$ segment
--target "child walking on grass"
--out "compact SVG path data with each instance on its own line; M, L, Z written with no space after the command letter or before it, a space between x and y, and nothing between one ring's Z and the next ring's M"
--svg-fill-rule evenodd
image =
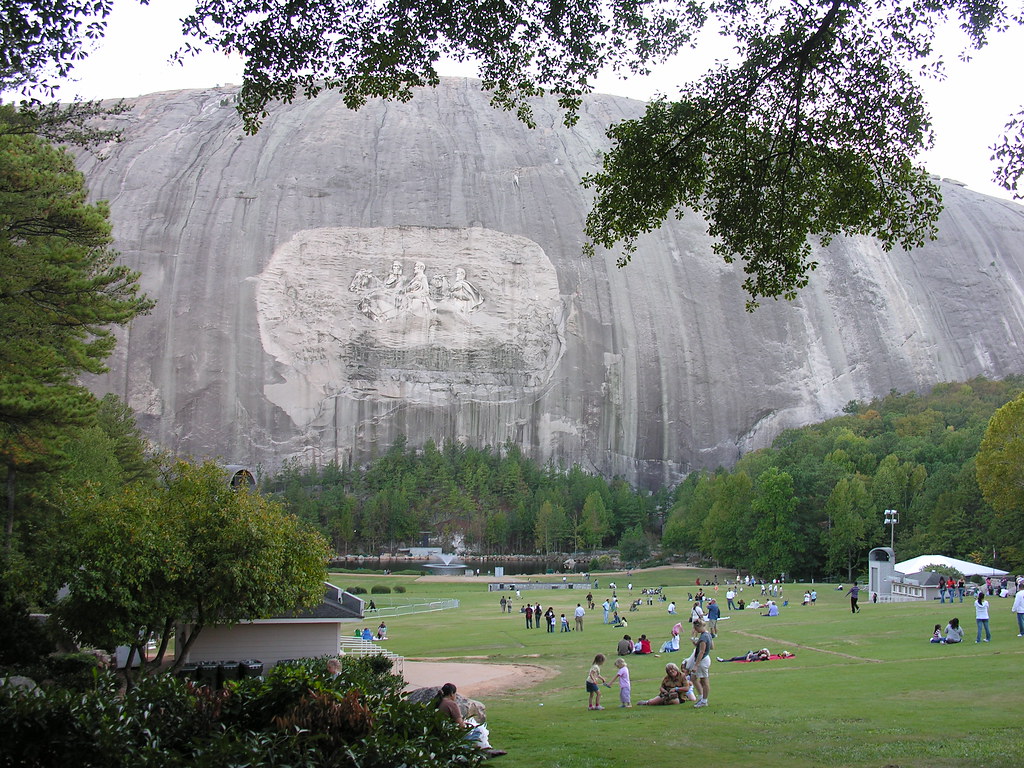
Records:
M602 710L605 708L600 705L600 690L599 683L607 685L605 678L601 674L600 665L604 663L606 659L604 655L599 653L595 657L592 665L590 669L586 683L586 689L588 693L588 710Z
M620 707L631 708L631 688L629 672L626 662L622 657L615 660L615 665L618 671L616 675L620 689Z

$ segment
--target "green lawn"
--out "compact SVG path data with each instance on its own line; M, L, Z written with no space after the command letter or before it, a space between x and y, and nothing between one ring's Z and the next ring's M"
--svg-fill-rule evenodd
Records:
M799 605L805 585L787 585L785 598L791 601L778 618L761 617L756 611L723 612L714 655L728 657L763 646L794 651L795 659L751 664L712 664L710 707L698 711L689 706L618 709L618 688L602 689L606 711L588 712L583 682L594 654L607 654L606 677L614 677L615 644L625 631L635 637L646 633L657 651L677 618L668 616L663 602L631 614L627 631L602 625L600 609L588 614L583 634L527 630L521 614L500 614L499 594L486 592L486 578L456 584L416 582L416 578L331 574L332 581L343 586L405 585L405 598L458 598L462 605L456 610L388 618L389 649L407 657L472 657L473 661L538 664L558 670L556 677L531 688L486 697L493 744L509 751L501 760L518 768L619 767L652 768L696 764L712 766L903 766L975 768L1021 765L1023 737L1016 719L1024 701L1021 682L1024 648L1009 601L990 597L993 643L974 644L975 622L970 600L960 604L862 604L862 613L851 615L848 599L830 585L817 585L817 606ZM678 601L685 625L687 592L695 592L694 579L709 572L662 569L633 574L634 596L645 586L666 585L665 593ZM680 654L628 658L634 702L655 695L666 660L679 661L689 650ZM967 633L966 643L949 647L927 643L934 625L957 615ZM569 616L586 592L545 591L522 594ZM627 577L615 575L621 603L628 607ZM595 603L610 595L604 573ZM741 595L748 600L757 593L747 588ZM724 586L719 589L719 601L724 607Z

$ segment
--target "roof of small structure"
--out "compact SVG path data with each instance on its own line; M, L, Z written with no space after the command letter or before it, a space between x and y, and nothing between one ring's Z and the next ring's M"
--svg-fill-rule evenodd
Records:
M348 619L363 619L362 606L362 601L354 596L347 593L335 585L325 582L325 594L323 600L311 609L276 616L271 620Z
M918 572L907 574L902 574L900 581L926 587L937 587L942 574L931 571L918 571Z
M910 574L928 570L928 566L938 565L955 568L965 576L999 576L1008 575L1005 571L959 559L940 555L922 555L895 564L895 570L905 574Z

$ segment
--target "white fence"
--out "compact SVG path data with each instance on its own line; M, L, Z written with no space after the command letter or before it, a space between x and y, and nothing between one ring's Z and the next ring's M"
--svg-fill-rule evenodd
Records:
M427 602L422 602L384 606L378 606L373 609L369 609L369 599L364 606L364 617L375 616L395 616L426 612L445 610L458 608L460 604L458 599L447 599Z
M348 656L354 656L358 657L378 655L383 655L392 660L392 669L394 674L402 675L404 668L404 657L400 656L373 642L353 637L342 637L339 642L339 654L344 665L344 658Z

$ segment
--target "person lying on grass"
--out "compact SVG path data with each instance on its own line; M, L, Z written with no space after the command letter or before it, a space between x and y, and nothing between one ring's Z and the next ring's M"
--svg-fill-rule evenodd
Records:
M767 647L759 650L751 650L745 654L726 659L721 657L716 657L718 662L747 662L766 661L772 659L772 655ZM775 658L789 658L793 656L791 652L783 650Z

